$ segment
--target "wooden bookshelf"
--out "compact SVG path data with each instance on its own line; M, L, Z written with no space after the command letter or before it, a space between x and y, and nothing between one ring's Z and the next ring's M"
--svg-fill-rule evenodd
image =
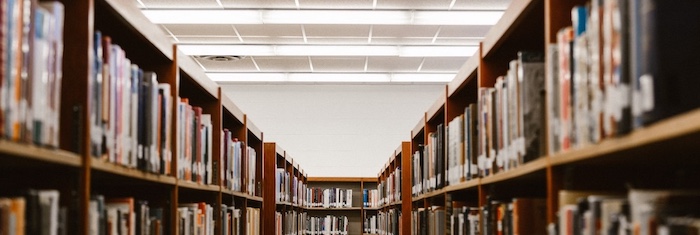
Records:
M151 23L132 2L120 0L98 0L76 1L58 0L64 4L63 75L61 87L60 140L58 149L0 140L0 170L1 174L0 187L6 189L0 196L25 188L58 189L61 194L60 205L71 206L70 223L67 234L88 234L91 196L102 195L106 198L128 197L148 201L150 206L164 208L163 234L178 234L179 222L177 211L179 203L206 202L217 212L224 203L238 207L262 207L263 198L262 191L257 189L263 187L263 134L230 99L221 95L220 87L208 77L192 58L183 54L162 32L161 28ZM93 150L103 147L92 145L91 136L93 132L90 113L99 112L90 104L99 90L95 88L94 68L96 43L102 44L101 38L95 39L95 34L98 30L104 36L110 37L112 44L119 45L128 59L144 71L155 72L158 84L170 84L173 101L185 98L189 99L191 105L201 107L204 113L212 115L212 156L220 156L221 138L219 134L223 128L230 129L259 153L256 165L256 184L260 185L252 195L223 189L221 182L216 181L209 184L201 184L177 179L178 160L178 147L173 138L170 174L153 173L103 160L104 156L93 156ZM215 233L220 233L221 219L218 213L214 213ZM13 174L27 179L10 183L7 174ZM175 137L178 121L173 117L170 136ZM216 178L221 174L214 166L210 174ZM175 112L177 103L173 102L173 106L165 109ZM216 166L223 164L214 158Z
M448 203L449 199L464 201L470 206L488 206L487 198L498 200L510 200L516 198L547 198L547 219L549 223L555 222L558 209L558 191L563 190L588 190L625 192L630 186L640 188L661 188L700 189L700 184L688 181L689 177L697 177L696 169L700 162L694 155L697 151L697 144L700 139L700 108L656 122L620 136L607 138L598 143L590 144L554 154L543 153L538 157L504 171L451 185L412 197L410 210L435 206L443 206L442 202ZM571 25L571 9L575 6L584 4L588 1L526 0L511 3L501 19L487 34L475 55L469 58L446 88L446 98L439 97L427 111L420 122L411 131L411 150L415 152L418 146L428 143L428 133L435 131L438 124L444 124L464 113L465 108L478 102L478 88L493 88L498 76L506 75L510 61L516 59L518 51L539 51L546 52L548 44L556 42L556 34L559 29ZM545 61L545 67L557 62Z
M0 154L4 156L0 160L0 164L8 166L16 164L26 164L31 166L35 164L58 165L77 168L82 166L82 160L78 155L71 152L58 149L49 149L27 144L18 143L5 140L0 140Z

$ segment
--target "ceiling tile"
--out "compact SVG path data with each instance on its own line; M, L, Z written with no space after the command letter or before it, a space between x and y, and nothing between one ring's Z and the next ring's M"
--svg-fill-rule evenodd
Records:
M368 65L368 72L416 72L423 58L391 57L370 57Z
M307 37L307 43L310 44L331 44L350 45L363 44L367 44L368 40L369 39L365 36L366 37Z
M462 57L460 58L426 58L422 68L421 67L421 72L457 72L466 61L467 61L468 57Z
M442 26L439 37L484 37L489 30L490 30L491 26Z
M215 37L211 36L208 37L204 36L181 36L177 37L179 43L188 44L220 44L237 43L241 43L238 37L234 36L219 36Z
M314 72L364 72L365 57L313 57L311 58L314 68Z
M215 0L141 0L147 8L185 8L189 9L196 8L221 8ZM137 3L138 7L141 5Z
M240 35L244 37L251 36L291 36L300 37L302 36L301 29L301 25L294 25L296 24L288 25L270 25L265 24L261 25L235 25L235 27L238 31Z
M483 38L472 38L452 37L438 37L434 44L439 45L469 45L478 46L480 41L481 42Z
M369 32L370 26L366 25L306 25L304 26L306 33L306 35L310 37L317 37L321 36L334 37L369 37Z
M255 60L262 72L310 72L310 69L308 61L308 57L254 57Z
M222 4L223 4L225 8L244 8L248 9L253 8L278 9L284 8L285 9L296 9L295 0L263 0L265 1L257 0L220 0Z
M372 40L372 44L391 45L398 45L419 44L431 44L432 42L433 37L431 36L432 37L412 38L405 38L387 37L383 37L379 38L373 37Z
M372 9L372 5L373 1L371 0L335 0L331 1L325 0L299 0L301 9L306 9Z
M167 29L176 36L188 35L189 36L236 36L235 32L231 25L202 25L184 24L179 25L162 25Z
M455 10L505 10L511 2L511 0L457 0L455 4L452 9Z
M250 57L247 57L240 60L234 61L226 61L222 62L214 61L203 59L196 59L207 71L214 72L258 72Z
M443 10L448 8L452 0L432 0L428 1L424 0L377 0L377 9L443 9Z
M411 26L407 25L373 25L373 37L428 37L433 38L438 29L438 26L433 26L415 25Z

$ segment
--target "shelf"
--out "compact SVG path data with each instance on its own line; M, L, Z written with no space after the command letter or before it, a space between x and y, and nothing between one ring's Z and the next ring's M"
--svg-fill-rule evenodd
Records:
M679 145L687 145L688 148L697 147L698 139L700 139L700 108L692 111L663 120L649 126L634 131L627 135L616 138L607 139L598 144L593 145L576 150L571 150L567 152L553 155L550 158L552 166L558 166L582 162L590 160L614 160L620 156L609 156L615 154L635 149L637 153L648 153L651 151L660 151L668 153L670 151L679 151L683 153L683 149L676 147ZM677 141L686 137L693 139L689 141ZM664 146L651 147L648 145L656 145L660 144ZM633 158L639 156L628 156Z
M312 182L360 182L362 181L367 182L366 179L372 179L374 178L354 177L308 177L307 181ZM376 179L374 179L374 182L376 182Z
M470 57L466 62L460 69L453 80L447 85L447 92L448 97L452 97L453 94L464 87L471 81L469 78L475 78L478 76L471 76L476 74L479 63L479 51L477 50L474 55Z
M95 2L97 3L103 2L109 5L110 10L114 11L116 15L134 30L149 42L163 54L161 55L172 61L173 59L173 43L163 36L163 31L154 24L148 19L145 16L136 6L133 2L121 0L103 0Z
M254 199L255 197L256 201L258 197L252 196L246 193L233 191L225 189L224 188L223 193L236 197L250 199Z
M76 154L66 151L54 149L50 149L27 144L18 143L5 140L0 140L0 162L2 166L14 166L18 159L27 160L33 165L36 162L40 162L50 164L56 164L71 167L80 167L82 164L82 158Z
M482 53L483 57L488 57L494 53L494 49L499 47L507 41L517 41L508 39L512 39L510 36L521 24L528 17L528 13L534 8L537 2L541 2L543 0L521 0L519 1L512 1L509 6L503 14L501 18L489 31L484 37L482 45ZM531 27L537 27L536 25Z
M442 189L444 190L444 191L448 193L458 191L471 189L475 189L479 186L480 182L480 178L476 178L468 181L462 182L458 184L454 185L450 185Z
M435 118L439 116L439 112L443 110L444 110L446 101L445 93L441 93L441 95L430 107L426 113L426 120L431 121ZM439 120L437 121L441 123L444 120Z
M379 210L383 208L377 207L363 207L363 210Z
M548 163L548 159L545 157L541 157L537 159L526 163L508 171L502 172L497 173L493 175L487 177L481 178L481 185L491 184L506 181L517 178L538 171L546 169Z
M145 172L134 168L130 168L101 160L92 159L91 165L91 169L103 172L135 179L150 181L150 182L171 185L176 185L177 181L175 177L157 174Z
M415 202L419 201L424 199L431 198L444 194L445 192L444 187L443 189L435 190L412 198L412 201Z
M362 207L350 207L332 208L313 207L306 207L304 208L310 211L359 211L363 209Z
M178 187L182 187L195 190L199 190L213 192L219 192L221 191L221 187L217 185L206 185L200 184L193 182L181 180L178 180Z
M193 83L198 85L204 90L212 96L218 98L218 93L219 87L217 83L208 78L202 69L192 57L186 55L179 50L176 49L177 54L176 57L176 62L179 68L187 74L189 78L193 79Z
M250 120L248 119L247 115L244 115L246 125L248 129L258 140L262 140L262 133L258 127Z
M263 198L261 197L248 195L248 198L246 199L253 201L259 202L263 202Z
M222 92L222 93L219 98L221 99L222 104L223 108L233 115L233 117L242 123L244 119L244 114L234 103L229 97Z

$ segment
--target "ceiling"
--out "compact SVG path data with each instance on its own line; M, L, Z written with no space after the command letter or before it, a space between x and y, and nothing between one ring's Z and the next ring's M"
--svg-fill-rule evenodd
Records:
M478 43L500 16L511 0L239 0L134 0L147 16L162 27L164 33L174 41L185 54L202 57L196 60L212 79L221 83L238 82L263 82L324 81L323 78L333 77L339 81L346 79L366 79L375 78L379 82L425 82L444 83L449 81L478 46ZM450 20L441 23L439 17L458 13L462 20ZM385 22L378 18L380 14L393 14L397 20ZM309 20L306 16L319 13L326 16L319 21ZM216 59L225 61L211 60L212 55ZM253 16L249 22L244 19ZM490 18L478 14L488 14Z

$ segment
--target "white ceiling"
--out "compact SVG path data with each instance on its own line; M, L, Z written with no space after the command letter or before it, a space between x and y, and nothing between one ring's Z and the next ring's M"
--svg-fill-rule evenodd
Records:
M491 25L415 25L357 24L202 24L168 23L161 25L166 35L183 48L202 45L242 45L246 46L273 45L337 46L372 45L439 47L453 47L476 46L489 29ZM355 52L354 55L313 56L301 55L270 56L230 55L243 57L243 59L232 61L213 61L201 58L196 59L207 73L231 73L232 77L239 73L244 73L248 76L261 73L285 73L306 74L310 73L389 74L429 74L454 75L471 54L452 56L428 56L414 55L409 57L399 56L357 56L368 52ZM187 10L312 10L316 11L333 10L371 10L419 12L449 12L492 11L502 12L511 0L135 0L139 7L148 11ZM201 54L205 52L185 52L190 55Z

